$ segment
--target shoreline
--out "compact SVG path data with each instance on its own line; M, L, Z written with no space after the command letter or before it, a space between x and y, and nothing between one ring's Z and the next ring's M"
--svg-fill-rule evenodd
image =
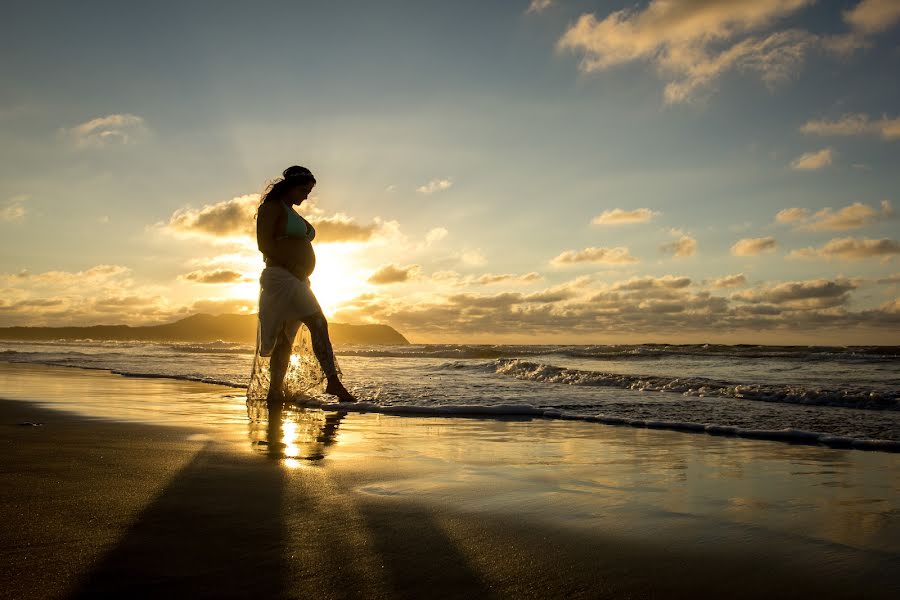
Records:
M859 438L793 428L777 429L751 429L725 425L691 422L669 421L654 419L633 419L603 415L579 415L553 409L544 409L525 404L487 405L443 405L433 406L411 405L384 405L362 402L351 405L342 405L310 398L293 400L297 407L367 414L380 414L396 416L435 417L461 417L491 419L538 419L593 423L604 425L662 430L730 438L756 439L789 444L892 453L900 453L900 440ZM172 375L130 373L108 368L28 362L0 362L0 370L6 365L21 366L35 365L52 369L59 368L101 372L129 379L137 379L182 381L211 386L225 387L235 390L246 390L243 386L215 380Z
M22 399L0 401L0 432L7 485L0 490L0 517L14 525L0 532L0 555L10 574L2 596L21 598L154 596L233 597L414 597L760 597L895 597L900 590L900 576L894 568L900 545L900 470L893 455L711 436L686 436L669 431L546 420L511 421L325 412L292 408L274 416L252 409L238 420L213 427L187 418L180 427L100 420L44 408ZM78 395L86 386L150 405L180 395L203 394L196 386L173 380L142 386L105 374L92 378L69 369L48 384Z

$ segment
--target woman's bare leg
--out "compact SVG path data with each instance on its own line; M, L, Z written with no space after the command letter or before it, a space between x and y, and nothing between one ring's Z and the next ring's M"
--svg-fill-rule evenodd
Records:
M270 381L267 399L279 399L284 397L283 385L290 359L292 344L287 340L287 336L282 332L277 339L270 360Z
M303 323L309 328L314 353L327 379L325 393L336 396L342 402L355 402L356 398L344 387L337 374L333 351L328 332L327 321L323 314L319 312L304 318Z

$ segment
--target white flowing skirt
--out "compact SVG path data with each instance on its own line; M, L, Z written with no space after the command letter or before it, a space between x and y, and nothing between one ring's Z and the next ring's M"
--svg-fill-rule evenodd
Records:
M312 342L308 328L302 324L301 319L320 311L320 306L311 289L308 279L298 279L283 267L265 267L261 275L256 349L250 383L247 394L249 400L264 399L268 393L269 383L269 360L279 336L283 333L292 344L291 358L284 384L284 393L289 396L320 393L324 388L326 378L312 350Z

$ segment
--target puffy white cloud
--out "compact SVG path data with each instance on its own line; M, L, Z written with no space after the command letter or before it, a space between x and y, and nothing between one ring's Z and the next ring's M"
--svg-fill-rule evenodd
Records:
M796 170L818 170L823 168L832 164L833 160L833 152L831 148L825 148L818 151L805 153L793 160L790 164L791 169Z
M125 144L133 142L140 136L146 133L147 129L143 118L137 115L126 113L118 113L92 119L63 131L80 147L100 147L113 144Z
M589 247L579 251L569 250L563 252L551 260L552 264L559 266L583 263L626 264L638 262L638 259L630 255L629 250L625 247L615 247L611 248L595 247Z
M865 114L846 114L836 120L810 120L801 127L800 131L806 134L825 136L850 136L875 135L887 140L893 140L900 139L900 117L890 118L885 116L879 119L873 119Z
M753 256L758 255L764 252L774 252L777 246L776 240L772 237L764 237L762 238L745 238L737 241L731 248L731 253L736 256Z
M788 30L760 35L762 29L810 4L814 0L732 0L728 2L698 2L691 0L653 0L642 9L614 11L601 20L592 14L583 14L564 34L558 42L559 49L575 51L583 56L579 67L586 72L597 71L638 60L651 60L668 80L664 95L668 103L688 101L699 89L707 87L725 72L735 69L756 71L768 84L784 79L801 63L810 45L815 42L816 37L804 31Z
M880 239L847 237L832 239L819 248L811 247L795 250L789 254L787 258L808 259L825 259L858 260L873 258L879 258L886 259L900 254L900 241L886 238Z
M644 223L661 214L648 208L639 208L631 210L627 210L616 208L604 211L599 215L592 219L592 224L599 225L616 225L640 223Z
M417 188L416 191L423 194L429 195L438 192L449 190L453 185L453 181L449 178L435 178Z

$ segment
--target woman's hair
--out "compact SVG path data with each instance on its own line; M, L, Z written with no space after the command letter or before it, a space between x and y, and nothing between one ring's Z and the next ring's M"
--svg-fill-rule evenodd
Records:
M285 192L294 187L300 185L315 184L316 180L311 171L305 167L295 165L289 167L283 171L283 177L275 180L270 183L262 195L260 205L268 201L281 199Z

